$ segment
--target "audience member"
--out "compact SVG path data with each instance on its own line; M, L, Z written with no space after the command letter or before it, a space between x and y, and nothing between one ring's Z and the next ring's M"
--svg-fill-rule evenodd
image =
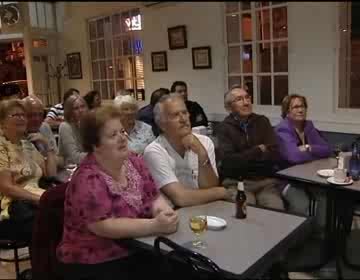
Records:
M277 142L275 134L269 121L265 116L253 113L252 109L251 96L244 89L235 84L224 96L224 102L225 108L230 114L217 126L218 146L218 151L220 162L220 172L223 178L229 178L237 180L241 177L244 179L244 183L249 203L256 204L267 207L283 210L284 204L280 194L283 186L282 182L269 176L273 175L274 167L278 160Z
M132 93L130 89L120 89L114 94L116 95L112 98L114 99L119 96L132 95Z
M282 104L282 120L275 128L278 139L279 146L281 146L280 153L282 159L285 163L283 167L299 164L317 159L329 157L331 154L331 150L330 146L315 127L311 121L306 119L308 105L305 97L297 94L292 94L284 98ZM320 225L324 225L325 221L326 204L324 195L319 192L312 191L303 185L291 184L282 192L291 205L297 206L294 211L304 214L308 214L309 199L304 190L307 189L317 196L319 201L317 204L317 220Z
M59 131L59 154L64 158L65 164L79 164L82 159L86 156L86 152L84 150L80 140L79 127L81 118L88 109L85 100L78 94L73 94L64 102L64 115L65 121L60 124Z
M87 114L81 122L81 135L85 150L88 154L79 167L68 186L65 197L64 222L64 228L62 240L57 249L57 255L64 268L65 279L90 279L94 280L107 279L145 279L145 274L152 279L154 268L151 264L152 259L138 252L132 252L118 241L122 239L134 238L151 235L161 235L176 232L178 223L178 216L160 195L152 178L141 157L128 152L126 132L121 123L121 114L118 109L112 106L104 106Z
M39 180L43 175L48 176L56 176L56 157L54 152L50 150L47 139L31 133L25 139L27 124L26 111L21 101L17 100L9 100L1 102L0 109L0 123L3 133L0 137L0 196L1 202L0 225L0 235L1 239L13 239L27 241L31 241L32 226L35 208L44 190L39 187ZM47 152L45 157L37 151L35 147L32 143L41 144Z
M150 104L141 108L138 112L138 119L152 126L152 130L155 136L157 136L161 133L159 133L159 129L154 120L154 116L153 111L154 107L159 100L162 96L170 93L169 89L163 88L159 88L152 93L150 100Z
M128 149L138 154L143 154L145 148L149 144L155 139L151 126L143 122L136 119L137 114L138 110L138 106L136 100L130 95L123 96L119 96L115 98L114 103L120 110L121 114L121 121L124 128L129 137L128 145Z
M184 99L187 109L190 115L190 119L191 127L202 126L208 127L208 120L206 115L202 107L196 102L188 100L188 96L187 85L185 82L181 81L175 81L172 85L170 91L173 93L177 93L181 95Z
M67 99L68 98L73 94L79 94L78 90L74 88L71 88L65 92L63 98L63 102L57 104L50 108L50 109L46 116L45 121L48 122L52 129L58 129L59 125L64 121L64 105Z
M91 110L93 109L101 106L101 97L100 93L96 90L91 90L93 91L89 91L84 97L84 101L85 100L89 109Z
M16 84L7 84L5 83L0 85L0 101L14 99L20 99L22 96L22 94L20 86Z
M170 201L176 206L182 207L201 204L221 199L231 199L231 191L219 186L218 174L216 168L214 146L210 138L192 133L188 112L182 96L178 94L163 95L155 106L154 111L155 121L161 130L160 136L145 148L144 158L157 185Z

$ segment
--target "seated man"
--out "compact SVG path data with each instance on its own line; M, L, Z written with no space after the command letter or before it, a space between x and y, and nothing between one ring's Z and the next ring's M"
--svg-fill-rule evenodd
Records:
M216 169L214 147L210 138L202 135L192 134L189 118L189 114L186 108L183 98L177 94L170 94L163 96L155 106L154 113L155 121L161 130L160 135L151 144L146 147L144 154L144 158L157 185L170 201L176 206L181 207L202 204L221 199L230 199L232 194L231 190L227 190L223 187L219 186L218 174Z
M46 116L45 121L50 125L52 129L58 129L60 123L64 121L64 104L67 99L73 94L75 93L79 94L79 90L72 88L71 88L65 92L63 98L63 102L57 104L50 108L50 109Z
M256 114L252 112L251 96L245 90L239 86L235 85L229 91L225 93L224 99L225 109L230 113L223 122L218 125L216 133L218 137L220 166L221 176L224 178L229 178L237 180L241 177L244 179L245 190L247 194L248 202L266 207L284 210L284 205L281 196L281 189L283 185L281 181L268 177L272 175L274 166L278 161L277 141L269 120L265 116Z
M159 88L152 93L150 100L150 104L141 108L138 112L137 116L138 120L142 121L152 126L152 130L155 136L159 136L159 129L154 120L153 108L162 96L166 94L169 94L169 90L165 88Z
M28 96L23 99L23 103L26 110L27 120L28 118L27 127L27 133L33 135L33 137L39 138L43 137L46 138L48 145L48 149L55 152L57 156L57 164L59 167L63 166L63 158L58 155L58 149L55 137L48 123L44 122L44 108L43 104L41 100L34 96ZM45 150L41 142L37 142L39 143L35 143L35 146L39 152L45 155L48 151Z
M176 93L181 95L184 99L187 109L190 115L190 119L191 127L202 126L208 127L208 120L206 115L202 107L196 102L188 100L188 96L187 87L186 83L182 81L176 81L172 84L170 92L175 93Z

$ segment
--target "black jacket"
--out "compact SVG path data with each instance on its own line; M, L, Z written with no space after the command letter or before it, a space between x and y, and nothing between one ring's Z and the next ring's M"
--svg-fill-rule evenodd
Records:
M185 102L187 109L190 115L191 128L192 127L200 126L202 125L206 127L207 125L208 127L208 120L205 113L203 109L197 102L191 101L189 101L189 100Z

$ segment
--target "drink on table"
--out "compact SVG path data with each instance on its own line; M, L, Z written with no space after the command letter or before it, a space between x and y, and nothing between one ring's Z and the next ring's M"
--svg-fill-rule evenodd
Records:
M247 217L246 200L246 195L244 189L244 184L242 179L239 180L237 188L238 188L235 202L236 206L236 218L240 219L244 219Z
M195 233L196 237L196 238L193 242L192 240L192 245L197 248L206 248L206 243L204 242L200 239L200 235L206 231L207 229L207 220L206 216L192 216L191 218L190 216L189 223L190 229Z

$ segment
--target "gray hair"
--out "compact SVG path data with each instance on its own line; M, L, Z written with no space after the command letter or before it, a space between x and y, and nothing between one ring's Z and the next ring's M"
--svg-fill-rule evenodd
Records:
M245 87L240 86L242 85L236 84L232 86L231 87L229 90L225 92L224 97L224 106L227 110L228 109L233 101L234 97L233 98L232 91L235 89L239 89L243 90L247 92L247 86Z
M130 104L135 106L138 107L137 102L133 96L129 95L119 95L121 96L117 96L114 100L114 105L119 108L124 104Z
M155 105L153 111L154 116L154 120L156 124L159 128L160 129L160 133L162 132L160 128L160 124L163 120L164 122L163 109L163 103L168 102L168 101L180 98L181 100L185 100L184 99L181 94L175 93L171 93L169 94L163 95Z

